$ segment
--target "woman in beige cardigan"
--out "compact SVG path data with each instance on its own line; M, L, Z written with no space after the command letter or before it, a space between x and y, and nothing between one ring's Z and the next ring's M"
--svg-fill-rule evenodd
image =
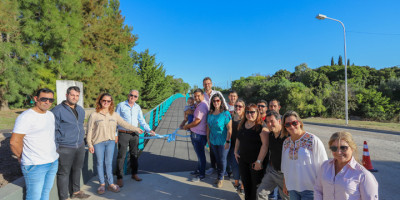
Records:
M119 192L120 188L115 184L113 183L112 164L113 157L114 153L115 145L118 141L118 136L116 131L117 125L119 125L125 128L139 133L144 133L141 129L131 125L123 120L118 114L114 112L114 103L111 95L107 93L103 93L97 98L96 103L96 112L93 112L90 116L88 122L87 142L89 147L89 152L95 153L97 160L97 171L100 183L100 186L97 191L99 195L105 193L105 184L103 163L105 163L108 185L109 183L108 190L115 192Z

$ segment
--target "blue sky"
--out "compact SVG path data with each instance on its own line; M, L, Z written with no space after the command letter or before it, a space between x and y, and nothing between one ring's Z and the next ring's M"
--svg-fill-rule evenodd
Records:
M191 85L202 86L202 79L207 76L212 78L214 85L225 88L230 85L230 81L258 73L264 75L272 75L281 68L293 72L295 67L302 63L307 63L310 68L317 68L324 65L329 65L333 55L336 63L339 55L344 55L343 30L339 23L331 20L318 20L314 17L319 13L342 21L346 25L347 57L357 65L367 65L378 69L400 65L400 1L396 0L374 1L361 0L353 1L347 0L315 1L266 1L211 1L207 0L199 1L184 0L180 1L150 0L143 1L131 0L121 0L120 5L126 24L133 27L133 31L139 38L134 49L139 52L149 49L151 54L156 54L157 62L163 63L167 73L183 80Z

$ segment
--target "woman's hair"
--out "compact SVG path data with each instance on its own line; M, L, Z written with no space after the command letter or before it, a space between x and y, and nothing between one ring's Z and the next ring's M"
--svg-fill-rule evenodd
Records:
M214 112L216 108L214 107L213 100L218 97L220 100L221 104L220 105L220 109L219 107L220 112L226 111L227 109L223 101L224 100L222 96L218 93L217 93L213 95L210 101L210 111L209 111L210 113Z
M112 96L108 93L104 93L100 94L96 100L96 112L100 112L102 108L101 100L102 100L104 96L109 96L111 98L111 102L109 107L109 111L110 115L112 115L114 111L114 104Z
M354 141L352 137L351 133L343 131L339 132L337 132L332 134L328 143L329 147L337 140L342 140L347 142L349 146L352 150L353 152L353 156L358 163L359 161L357 147L357 146Z
M281 124L282 126L282 130L283 128L282 132L284 136L288 136L289 135L288 131L287 131L285 126L286 120L287 117L294 116L296 119L300 124L300 129L304 131L303 127L303 123L300 117L297 112L293 111L287 111L283 116Z
M246 105L245 102L241 99L240 99L236 101L234 105L234 107L237 103L241 103L241 105L242 103L244 110ZM244 112L240 115L234 111L234 115L237 115L241 118L239 119L243 119L245 116L245 111L242 111Z
M253 103L251 103L245 107L245 111L244 112L251 110L249 109L254 109L256 112L257 116L255 122L256 125L262 125L263 123L262 119L259 113L259 111L257 105ZM246 113L245 115L242 119L238 127L238 129L239 131L242 127L247 121Z

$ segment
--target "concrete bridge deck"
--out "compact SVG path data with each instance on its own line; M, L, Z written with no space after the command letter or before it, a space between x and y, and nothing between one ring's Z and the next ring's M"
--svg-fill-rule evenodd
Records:
M232 181L226 179L222 188L216 188L214 182L216 178L215 174L207 177L202 182L193 182L192 177L189 173L195 169L197 164L197 158L191 143L190 138L177 137L175 141L168 143L166 139L152 139L148 142L139 159L139 175L144 181L138 182L131 179L129 175L124 176L124 186L119 194L108 191L102 195L95 194L98 187L98 181L97 176L93 177L87 184L82 187L84 191L91 195L90 200L95 199L133 199L137 200L146 199L189 199L194 200L199 199L203 200L210 199L219 199L240 200L244 196L240 196L233 187ZM185 98L180 98L172 103L155 132L161 135L174 132L183 119L183 111L185 104ZM188 134L183 129L177 132L182 135ZM206 150L207 159L209 162L208 153Z

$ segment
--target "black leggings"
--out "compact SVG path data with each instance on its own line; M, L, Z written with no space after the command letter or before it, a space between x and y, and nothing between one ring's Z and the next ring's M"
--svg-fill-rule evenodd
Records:
M245 197L246 200L256 200L257 198L257 188L258 186L261 182L264 175L264 170L261 170L257 171L252 169L252 163L247 163L239 160L239 166L240 176L244 187Z

